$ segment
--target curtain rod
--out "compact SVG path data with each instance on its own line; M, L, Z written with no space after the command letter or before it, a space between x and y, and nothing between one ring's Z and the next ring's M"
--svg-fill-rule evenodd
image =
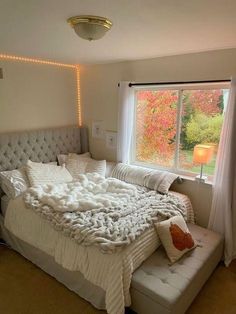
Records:
M210 83L224 83L231 82L231 80L210 80L206 81L189 81L171 82L153 82L135 83L129 83L129 87L136 86L146 86L163 85L175 85L192 84Z

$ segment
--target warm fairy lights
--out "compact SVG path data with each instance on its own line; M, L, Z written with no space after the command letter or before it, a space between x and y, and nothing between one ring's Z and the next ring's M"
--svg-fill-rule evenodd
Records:
M44 60L31 58L17 56L4 54L0 54L0 59L14 61L26 62L39 64L50 65L54 66L70 68L75 69L76 74L76 78L77 100L77 107L78 123L80 127L82 124L81 110L80 91L80 76L79 67L78 65L68 64L51 61Z
M77 90L77 108L78 122L79 126L82 126L81 108L81 104L80 91L80 72L79 67L80 66L76 65L76 74Z
M66 64L57 62L44 60L31 58L15 56L14 55L0 54L0 59L10 60L15 61L19 61L35 63L41 64L52 65L62 67L75 68L75 65L70 64Z

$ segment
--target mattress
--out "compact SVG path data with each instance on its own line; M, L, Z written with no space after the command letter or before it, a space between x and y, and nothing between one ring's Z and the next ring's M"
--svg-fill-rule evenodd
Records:
M10 201L6 214L4 222L5 227L15 236L26 243L50 256L60 265L69 271L78 272L82 273L85 279L105 291L105 298L106 308L108 312L113 314L123 313L124 306L130 306L131 302L129 291L131 279L133 271L157 249L160 243L154 228L147 230L132 243L121 251L113 254L102 254L97 247L91 246L87 247L80 245L51 226L48 221L42 218L30 209L26 208L23 199L21 197ZM187 196L173 192L185 201L187 205L186 209L189 222L193 222L193 213L191 204Z
M4 218L6 213L6 212L10 199L7 195L5 195L1 197L1 213Z

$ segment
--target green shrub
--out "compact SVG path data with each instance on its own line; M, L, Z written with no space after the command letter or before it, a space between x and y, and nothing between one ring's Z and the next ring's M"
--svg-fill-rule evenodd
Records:
M218 114L214 116L208 116L202 113L194 113L196 114L192 115L189 121L186 126L186 141L188 144L189 148L193 148L196 144L205 143L213 143L218 144L219 142L221 129L223 121L223 116L222 114Z

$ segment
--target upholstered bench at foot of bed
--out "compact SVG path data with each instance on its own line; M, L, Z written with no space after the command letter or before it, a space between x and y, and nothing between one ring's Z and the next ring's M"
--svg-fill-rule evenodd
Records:
M199 245L194 250L189 252L177 262L171 265L163 248L160 248L149 257L134 273L132 278L131 289L132 309L139 314L171 314L177 314L184 313L198 293L215 268L222 257L223 249L223 240L220 235L204 228L190 224L188 226L194 238Z

